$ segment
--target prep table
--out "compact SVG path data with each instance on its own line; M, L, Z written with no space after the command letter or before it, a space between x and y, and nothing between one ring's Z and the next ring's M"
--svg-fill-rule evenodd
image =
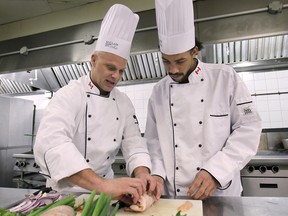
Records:
M203 202L203 216L252 216L256 215L267 216L287 216L288 210L288 197L211 197ZM16 204L20 201L24 199L26 194L31 194L37 190L31 189L5 188L0 188L0 208L6 208L12 206ZM184 198L187 199L187 197Z

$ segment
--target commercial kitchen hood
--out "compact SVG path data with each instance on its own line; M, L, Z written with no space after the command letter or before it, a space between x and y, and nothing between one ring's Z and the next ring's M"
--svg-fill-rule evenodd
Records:
M36 93L42 90L54 92L65 85L72 79L76 79L88 73L91 69L90 56L93 51L97 38L94 31L99 32L101 21L88 23L6 41L0 43L0 94ZM199 17L195 22L196 36L203 42L204 48L199 54L199 58L203 61L209 63L230 64L237 72L248 71L268 71L288 68L288 32L287 25L288 9L288 4L282 6L281 11L276 11L272 16L270 7L248 10L247 5L237 2L234 6L224 9L215 4L215 11L246 10L241 12L207 17ZM155 20L155 10L139 12L140 20L131 48L132 53L128 62L127 68L119 85L127 85L157 81L166 75L158 48L157 31ZM212 1L195 1L196 7L195 15L200 14L207 14L207 3L212 4ZM263 4L253 0L254 4Z
M206 44L198 57L205 62L231 65L237 72L248 71L266 71L288 69L288 35L280 35L278 36L268 37L255 39L213 44ZM80 77L89 73L91 66L89 61L84 62L55 66L37 69L0 75L0 94L12 94L34 92L40 89L48 91L55 92L60 88L68 84L69 81ZM161 58L161 54L158 50L154 52L131 55L121 82L117 85L126 85L151 82L157 81L166 75Z

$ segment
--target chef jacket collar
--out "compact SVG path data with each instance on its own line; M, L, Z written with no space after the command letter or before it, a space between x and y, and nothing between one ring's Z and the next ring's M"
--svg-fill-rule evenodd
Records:
M92 80L91 77L91 73L89 73L89 77L87 87L88 91L86 92L88 93L99 96L109 98L110 94L110 92L107 94L101 94L100 90L97 86Z
M189 76L188 78L189 82L190 83L183 83L181 84L197 83L202 82L204 78L204 74L202 62L198 59L197 58L197 62L198 62L196 67ZM182 83L175 82L169 75L168 75L171 80L171 83L180 84Z

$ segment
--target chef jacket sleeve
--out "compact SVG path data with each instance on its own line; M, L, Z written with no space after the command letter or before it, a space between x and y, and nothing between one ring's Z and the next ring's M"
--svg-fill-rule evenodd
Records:
M83 101L85 97L78 88L72 87L68 85L57 92L50 102L41 121L37 134L34 149L35 158L36 162L40 167L42 171L45 175L50 177L50 182L52 182L52 187L59 190L70 186L61 181L64 178L70 176L86 168L90 168L82 155L72 141L72 139L76 130L77 120L77 116L84 112L85 102Z
M222 150L219 151L206 162L202 168L211 173L218 181L222 188L229 184L230 180L233 179L234 175L242 169L251 159L257 152L262 128L261 125L261 120L251 96L245 84L233 69L232 78L230 84L230 90L231 94L230 99L230 111L231 133L228 137L226 143L224 143Z
M146 125L145 134L145 138L147 138L147 143L149 152L151 156L152 166L152 175L156 175L162 177L164 180L166 177L163 160L161 150L158 134L156 119L154 115L153 97L151 95L151 97L148 102L147 118Z
M125 103L124 102L123 105L125 104L126 119L125 127L124 130L123 135L123 139L121 145L121 150L123 154L123 156L126 162L126 167L128 175L130 176L132 175L135 168L142 166L147 167L150 171L151 169L151 161L150 156L148 152L146 141L145 139L141 137L141 135L139 127L137 118L135 114L135 110L129 98L125 95L126 99Z

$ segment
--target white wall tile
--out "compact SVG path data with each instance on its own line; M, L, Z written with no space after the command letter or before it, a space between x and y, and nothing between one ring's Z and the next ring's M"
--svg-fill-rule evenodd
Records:
M288 89L288 77L284 77L278 80L279 84L279 90L283 91L287 91Z
M282 128L283 126L283 122L281 121L279 122L272 122L270 123L270 127L268 128Z
M282 119L284 123L288 124L288 110L284 110L286 111L282 111Z
M281 110L281 105L279 100L268 100L268 105L269 111L277 111Z
M244 82L247 81L253 81L254 80L254 76L252 72L243 72L239 73L239 74L241 78L242 78Z
M269 79L267 80L266 81L267 90L268 94L270 92L278 92L279 90L278 80L276 79Z
M250 93L253 94L255 93L255 82L252 80L248 80L250 81L244 81L244 82L246 85Z
M273 79L277 79L277 73L275 72L266 72L265 75L266 80Z
M285 99L281 100L280 99L281 109L282 110L286 110L287 112L288 108L288 99L283 100Z
M283 77L288 77L288 70L281 70L283 71L278 71L276 72L278 79L285 78Z
M270 122L264 122L263 120L262 124L262 128L271 128L271 126Z
M281 94L280 96L280 100L288 100L288 94Z
M265 111L259 111L259 114L263 122L270 122L270 117L269 112Z
M254 78L255 82L257 80L265 80L266 78L265 73L264 72L260 73L261 72L257 72L255 73L254 74Z
M255 80L255 89L256 93L262 92L265 91L265 92L267 91L266 80Z
M282 112L280 111L273 111L271 112L270 110L269 115L271 123L274 122L280 122L284 121L282 119Z
M260 111L264 111L268 112L269 111L268 106L268 100L257 100L257 108L260 113Z

